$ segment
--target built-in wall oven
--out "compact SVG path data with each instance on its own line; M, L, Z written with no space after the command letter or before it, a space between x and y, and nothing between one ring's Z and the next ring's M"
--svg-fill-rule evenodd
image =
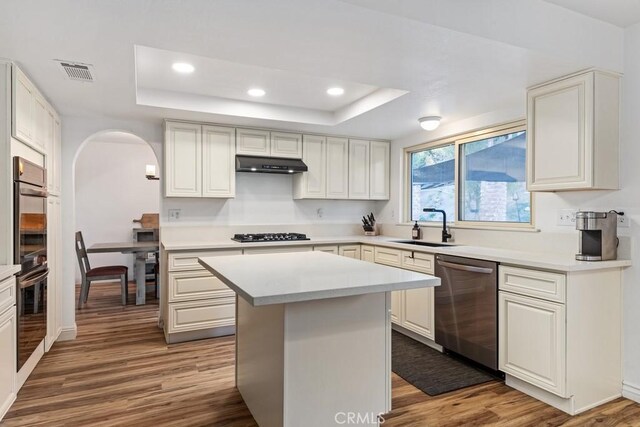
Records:
M46 309L48 268L47 263L47 202L46 179L47 173L45 169L21 157L14 157L14 263L21 265L21 270L17 277L17 359L17 369L21 368L45 337L47 328Z
M443 255L438 254L436 258L435 273L441 280L441 286L435 288L435 341L446 349L476 362L494 371L498 370L498 314L497 300L498 296L497 263L488 261Z

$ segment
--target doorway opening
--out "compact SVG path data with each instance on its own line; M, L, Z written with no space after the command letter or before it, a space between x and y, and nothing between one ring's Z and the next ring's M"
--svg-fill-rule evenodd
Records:
M158 216L160 208L159 181L155 179L158 169L158 160L151 146L142 138L125 131L109 130L92 135L82 144L75 157L73 174L74 208L76 239L76 307L83 312L110 307L118 309L137 304L146 304L158 307L157 278L157 243L159 234Z

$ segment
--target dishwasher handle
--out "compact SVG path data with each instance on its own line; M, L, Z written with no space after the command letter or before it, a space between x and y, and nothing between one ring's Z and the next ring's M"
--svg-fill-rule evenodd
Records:
M438 260L438 264L444 267L462 271L472 272L476 273L485 274L489 274L493 273L494 269L493 268L489 268L473 266L455 263Z

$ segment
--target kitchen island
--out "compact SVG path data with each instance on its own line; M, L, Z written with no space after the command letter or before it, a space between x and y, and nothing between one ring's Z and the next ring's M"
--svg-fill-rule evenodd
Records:
M320 252L303 253L238 255L200 258L200 263L236 293L236 384L253 416L261 427L280 426L327 426L352 418L360 425L378 425L377 415L391 410L391 354L390 291L438 286L441 279L428 275L370 263Z

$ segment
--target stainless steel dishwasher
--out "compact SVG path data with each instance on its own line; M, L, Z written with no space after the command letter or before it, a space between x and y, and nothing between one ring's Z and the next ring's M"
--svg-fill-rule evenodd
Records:
M446 349L479 363L493 370L498 370L497 309L497 263L487 261L444 255L436 255L435 273L441 280L441 286L435 288L435 341Z

